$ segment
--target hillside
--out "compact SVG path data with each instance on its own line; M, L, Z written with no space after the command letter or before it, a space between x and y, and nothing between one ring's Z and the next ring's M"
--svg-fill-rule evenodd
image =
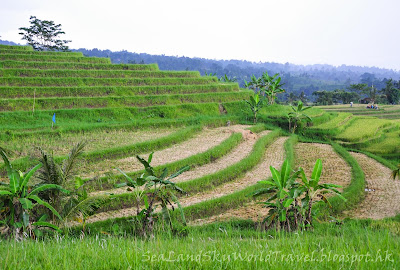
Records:
M387 106L375 111L356 106L350 109L343 106L313 107L306 110L313 123L299 122L298 135L289 132L288 114L294 108L277 104L265 106L258 113L258 124L253 124L253 116L246 102L253 92L239 87L238 83L225 83L212 76L201 76L198 71L174 71L160 70L157 64L112 64L110 58L86 57L82 52L38 52L27 46L0 46L0 155L10 155L13 170L25 172L38 165L44 151L54 156L54 162L68 168L68 160L74 155L72 149L84 142L84 149L64 186L72 192L55 203L39 192L35 185L41 180L36 172L26 192L34 192L53 205L62 216L53 222L63 230L45 235L49 241L38 242L43 232L41 223L27 223L40 229L34 231L35 241L4 241L0 248L2 252L13 249L26 254L21 261L12 253L9 259L1 256L0 263L16 268L30 263L45 264L49 270L56 264L69 268L87 258L95 258L80 268L142 268L171 268L171 262L144 260L149 254L176 251L186 256L219 250L230 254L255 250L262 253L270 246L287 254L303 256L313 254L312 248L357 256L361 253L379 254L382 250L399 250L400 181L394 182L389 178L400 150L392 147L399 142L399 131L398 106ZM332 184L343 197L321 193L311 201L314 225L305 221L306 208L310 205L310 197L297 185L308 181L294 177L285 184L279 184L301 166L313 186L317 174L313 170L320 168L322 190ZM335 266L345 268L369 266L368 262L323 261L312 263L315 269L326 269ZM3 160L0 164L0 179L3 186L14 188L15 174ZM216 261L178 261L182 268L212 268ZM77 210L82 202L101 200L86 211L70 212L69 203ZM278 193L270 188L273 181L282 187L275 205L261 203L271 196L277 198ZM286 261L282 264L272 263L277 267L308 267L309 262ZM249 261L229 261L230 268L249 269ZM0 204L0 217L14 208ZM398 265L398 261L384 261L374 267ZM169 186L156 195L151 193L164 183ZM266 191L262 196L251 196L258 190ZM179 188L168 193L172 185L173 181ZM262 261L262 267L270 266L271 261ZM145 181L157 183L147 189ZM189 166L188 170L180 174L180 167ZM41 171L52 171L46 164ZM19 196L15 201L27 204ZM155 221L142 227L143 221ZM395 259L399 260L399 253L393 252ZM0 227L2 235L8 228ZM281 206L279 215L273 212ZM251 260L252 267L260 263ZM150 219L142 219L149 212ZM72 196L78 197L75 205ZM140 234L142 229L150 234ZM392 162L381 157L392 158ZM4 189L2 195L9 196ZM268 214L270 219L263 223Z

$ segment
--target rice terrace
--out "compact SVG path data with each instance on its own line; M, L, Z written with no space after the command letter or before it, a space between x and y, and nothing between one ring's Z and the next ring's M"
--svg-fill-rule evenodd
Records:
M196 71L161 70L158 64L117 63L106 57L90 57L81 52L61 49L39 49L34 46L0 45L0 269L319 269L400 269L400 128L399 81L385 80L387 91L378 98L376 87L365 84L349 84L354 92L332 91L314 91L315 102L307 102L304 93L292 101L289 94L284 102L277 97L287 93L281 75L265 72L259 77L254 75L242 85L235 78ZM389 95L397 90L397 102L392 102ZM305 74L293 88L304 86ZM328 87L336 87L340 83L330 81Z

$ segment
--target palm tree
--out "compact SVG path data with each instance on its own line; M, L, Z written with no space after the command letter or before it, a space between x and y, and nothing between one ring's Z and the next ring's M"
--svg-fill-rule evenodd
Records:
M81 141L72 148L67 158L63 160L62 165L56 163L53 156L48 154L40 148L40 160L43 166L38 177L43 183L56 184L68 188L72 191L68 197L57 191L50 192L42 194L45 199L54 205L60 214L64 222L71 220L79 221L84 225L87 218L95 213L95 211L106 204L109 200L109 196L105 195L92 196L88 196L84 186L92 180L85 181L78 177L75 178L75 181L71 181L74 175L74 169L80 156L82 156L84 148L86 145L86 141Z
M305 111L311 108L312 107L303 107L303 105L302 101L299 101L297 107L291 106L291 107L293 111L288 114L289 122L289 131L292 131L294 134L297 128L302 122L304 120L308 121L306 122L310 122L312 121L311 117L304 113L304 111ZM293 122L293 127L292 125Z
M67 158L63 160L62 165L56 163L53 156L48 154L44 150L39 148L40 156L39 161L44 165L39 172L38 178L44 183L51 184L56 184L65 187L72 187L72 186L70 181L74 175L74 168L76 165L78 159L83 153L84 148L86 145L86 141L81 141L74 146L71 150ZM47 194L43 194L49 202L55 205L59 212L62 208L61 200L63 196L59 192L55 191Z

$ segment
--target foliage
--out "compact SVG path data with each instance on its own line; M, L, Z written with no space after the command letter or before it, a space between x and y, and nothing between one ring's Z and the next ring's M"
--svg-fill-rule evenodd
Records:
M303 107L303 103L299 100L297 107L291 106L292 110L292 112L288 113L289 125L289 132L290 130L293 134L299 126L301 128L304 121L304 119L307 123L312 121L311 117L304 113L304 111L311 108L312 107Z
M251 98L250 99L245 101L249 106L253 114L253 122L256 123L257 121L257 115L259 111L264 105L264 103L265 97L263 96L259 93L254 93L254 95L249 97Z
M395 181L396 178L400 179L400 164L398 164L396 170L395 168L392 172L392 177Z
M280 172L270 165L270 169L272 174L272 180L258 181L267 187L256 190L250 195L257 196L269 194L269 198L263 203L269 209L267 217L263 221L268 228L274 225L277 230L283 229L288 231L313 227L313 205L317 203L316 199L319 198L329 205L329 202L326 196L327 193L332 192L336 194L345 200L337 189L342 186L331 184L319 184L322 169L322 162L318 159L315 164L310 180L306 176L302 167L295 172L293 172L289 161L285 159ZM296 178L300 178L301 181L296 182Z
M391 79L389 79L386 83L385 87L381 90L381 92L386 98L388 103L391 104L398 104L400 99L400 81L394 81Z
M281 78L278 73L272 76L268 76L268 72L264 72L261 78L262 78L263 86L264 91L268 99L268 103L270 104L274 104L275 103L276 95L279 93L283 93L286 91L282 88L283 84L281 82Z
M73 182L74 172L74 168L76 165L79 157L83 154L83 150L86 144L86 141L81 141L72 148L67 158L62 161L62 166L56 163L53 156L48 154L40 148L40 160L43 166L38 177L44 184L54 184L71 189L72 191L68 197L63 196L60 192L56 191L49 192L42 195L44 199L54 205L55 207L61 215L62 220L65 222L72 220L78 221L84 224L87 218L95 213L96 210L103 206L109 201L109 197L105 195L91 196L89 197L84 187L89 181L85 181L78 177L77 176Z
M253 75L252 74L251 79L249 82L245 81L245 87L249 88L254 90L255 93L261 93L267 97L268 99L268 104L274 104L276 98L276 94L285 92L283 88L282 89L283 84L281 84L281 78L278 73L272 76L269 76L268 72L264 72L261 77L257 78Z
M53 206L41 198L40 193L44 193L52 190L56 190L67 194L70 193L59 185L46 183L33 186L30 186L30 180L33 175L42 165L41 163L37 165L25 174L14 169L8 159L6 152L3 148L0 148L0 154L5 164L9 181L9 183L0 182L0 215L1 219L0 224L6 226L5 231L7 235L14 234L17 239L21 238L23 233L25 233L31 237L35 237L34 229L43 226L58 230L58 227L50 223L46 222L46 216L37 217L33 211L33 209L40 205L46 208L55 216L60 219L62 218Z
M228 77L225 73L224 76L220 77L219 81L220 80L222 82L228 82L232 83L237 82L237 78L235 77Z
M170 206L174 211L174 202L181 213L181 218L184 226L186 226L186 222L181 205L174 192L184 193L184 191L175 184L171 180L189 169L188 166L183 167L171 175L168 176L168 169L164 168L163 172L158 177L156 174L154 169L150 164L152 160L153 154L152 152L149 156L147 161L139 156L136 156L139 161L145 168L145 172L134 180L122 171L118 169L126 178L127 182L118 185L119 187L128 186L128 190L134 192L135 196L136 215L133 219L137 235L146 237L151 235L154 229L156 218L155 211L157 207L157 202L161 207L161 211L163 219L167 224L172 232L177 232L174 227L169 208Z
M35 50L42 51L68 51L69 49L66 44L70 42L70 40L63 40L59 39L59 35L65 34L65 32L61 30L61 24L55 24L54 21L42 20L39 19L35 16L30 16L30 27L22 27L18 29L23 32L18 33L22 35L22 39L27 41L28 44L32 46Z

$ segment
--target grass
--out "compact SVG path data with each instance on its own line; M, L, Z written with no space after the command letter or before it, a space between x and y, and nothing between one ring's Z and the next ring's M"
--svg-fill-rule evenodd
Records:
M59 56L37 55L33 55L11 54L0 54L0 61L3 60L25 61L50 62L61 62L84 63L96 63L111 64L111 60L108 58L87 57Z
M157 64L121 64L99 63L81 63L77 62L73 63L69 62L56 62L30 61L0 60L0 68L7 69L44 69L42 70L51 69L90 70L141 70L158 71L159 69Z
M163 85L176 85L185 84L189 85L213 83L217 82L217 77L180 78L171 77L165 78L89 78L67 77L63 78L49 77L0 77L0 85L5 86L35 86L39 87L46 86L55 86L53 87L62 86L118 86Z
M191 227L188 237L174 237L164 234L157 234L154 239L146 240L125 236L121 229L122 223L112 223L105 233L110 233L116 236L108 236L103 234L88 236L82 239L67 237L56 237L40 241L3 241L0 245L0 264L3 269L54 269L55 264L60 269L232 269L398 269L400 265L400 236L392 230L372 221L356 221L350 220L339 226L333 223L316 224L314 231L291 233L269 231L265 232L255 231L252 222L242 221L219 223L198 227ZM399 222L390 223L399 229ZM129 222L123 225L129 226Z
M48 110L67 109L84 108L88 107L92 108L119 107L143 107L159 105L175 105L189 103L204 103L215 102L222 103L244 99L247 99L252 93L243 90L242 92L200 93L193 94L163 95L132 96L128 97L124 96L90 97L64 97L52 98L22 99L4 99L0 100L0 111L32 111L34 105L36 110Z
M200 73L197 71L160 71L138 70L88 70L52 69L29 69L22 68L18 69L4 69L0 70L0 76L9 77L57 77L55 78L64 77L80 77L103 78L139 78L152 77L156 78L175 77L194 77L192 78L200 77Z
M153 86L155 85L147 86L89 86L67 87L18 87L0 86L1 98L24 98L28 97L32 98L35 96L36 98L45 97L88 97L111 96L124 96L147 95L178 94L200 93L221 92L230 92L239 91L238 85L233 83L212 83L208 84L188 85L165 85Z
M329 121L323 123L319 125L314 126L311 128L325 129L334 129L338 128L346 123L352 118L352 114L350 113L338 113L336 117L333 118Z
M336 137L340 140L353 142L361 140L366 138L370 138L375 136L383 129L389 126L393 125L393 122L386 120L378 120L375 118L356 118L353 123L349 126L340 134Z

